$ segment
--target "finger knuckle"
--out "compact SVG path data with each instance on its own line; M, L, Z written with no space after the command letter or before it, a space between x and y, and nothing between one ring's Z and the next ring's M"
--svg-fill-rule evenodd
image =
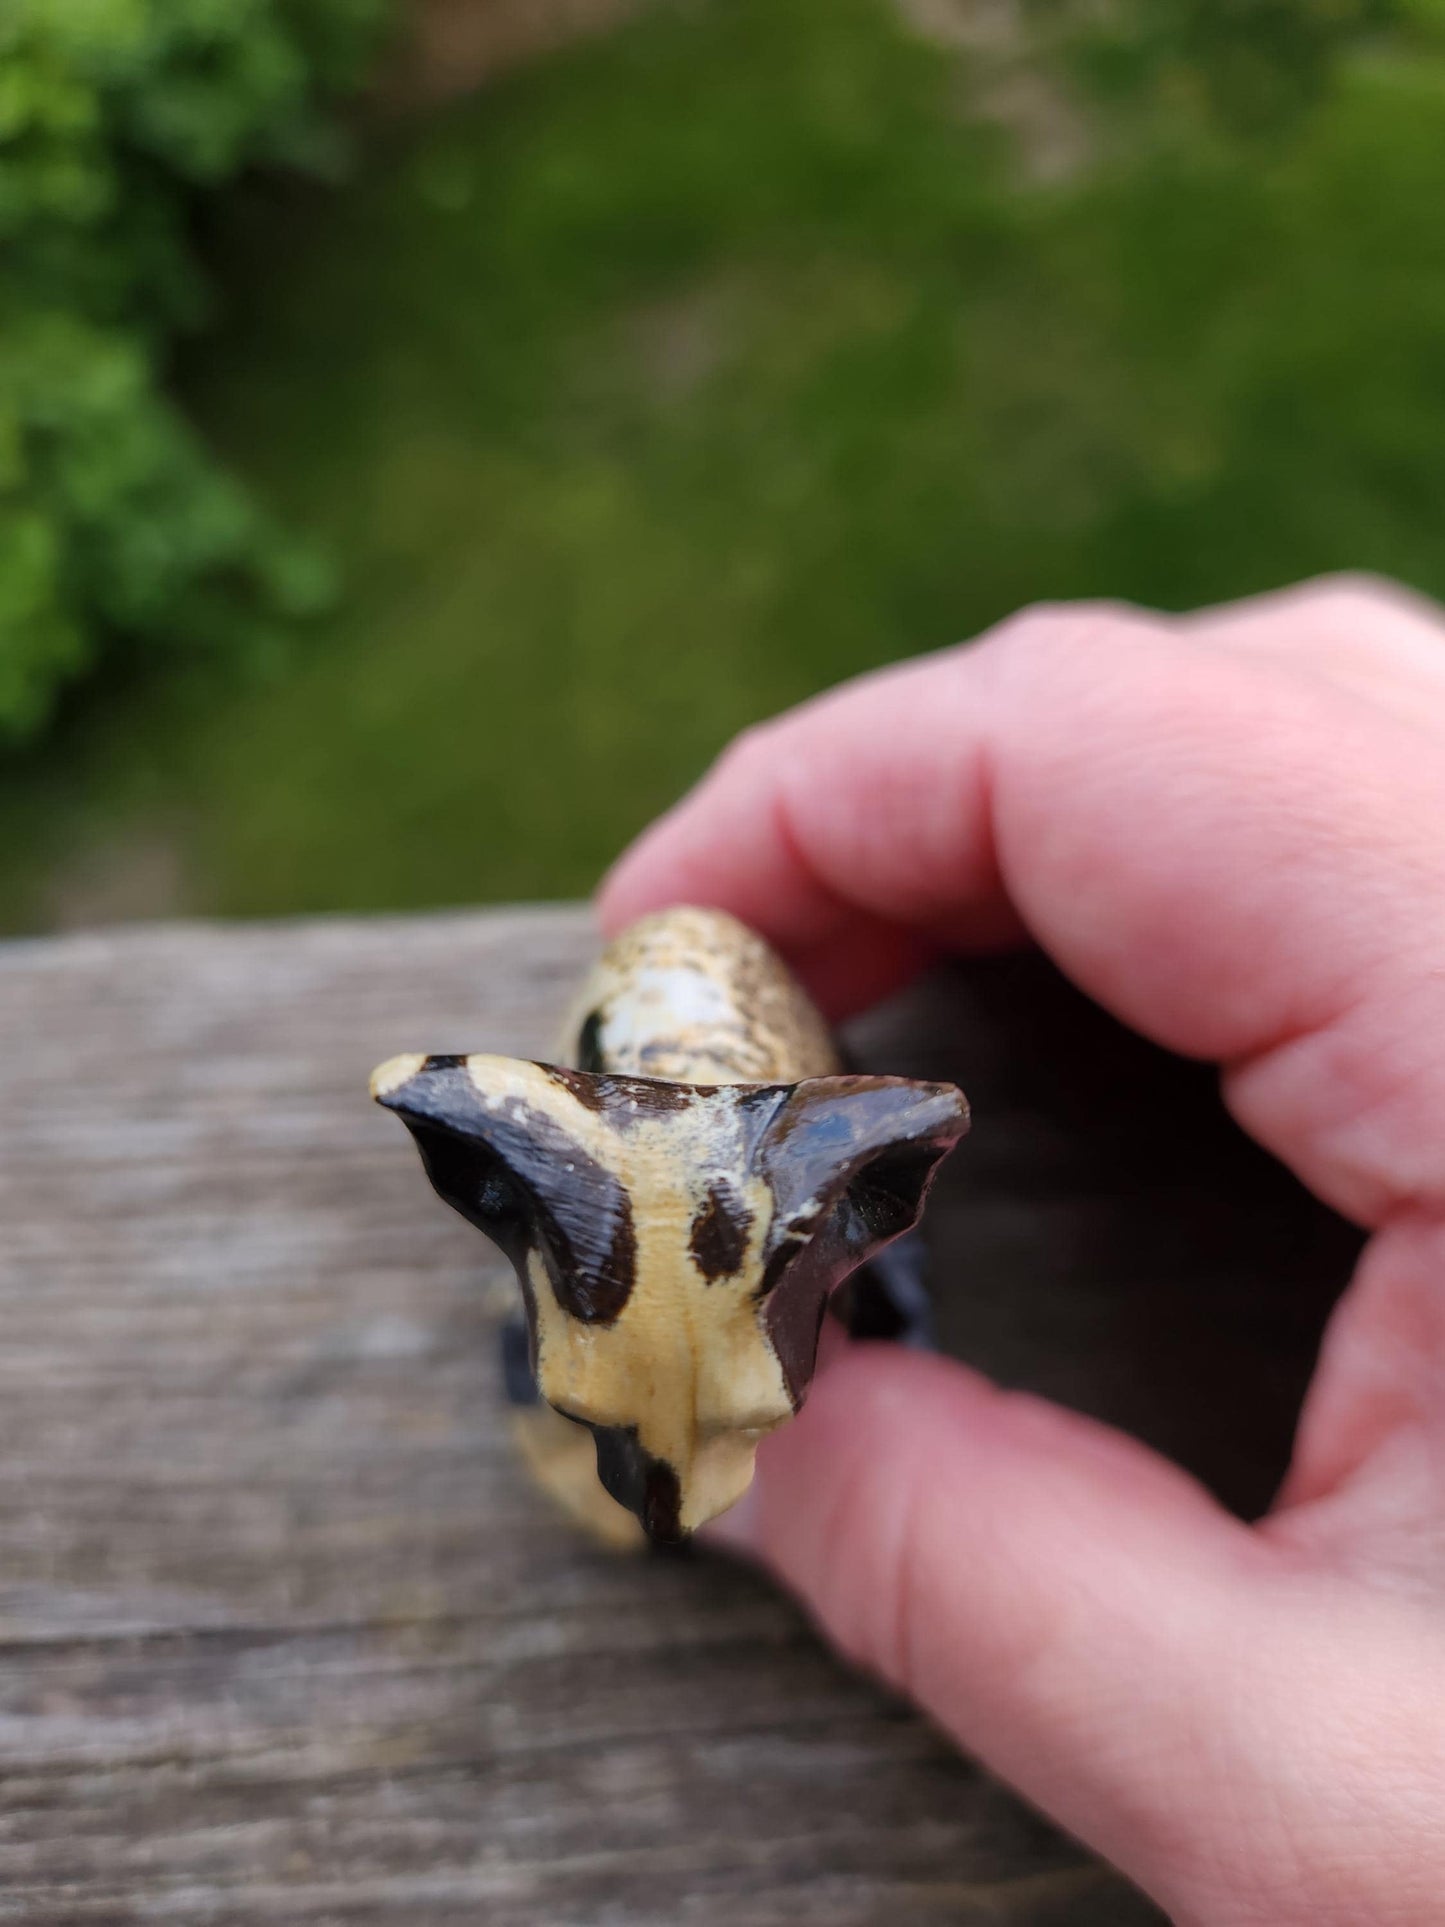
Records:
M1343 571L1321 576L1301 584L1292 594L1296 609L1331 630L1344 635L1378 632L1382 626L1405 625L1413 629L1426 625L1438 631L1445 626L1445 614L1434 602L1388 579L1367 571Z
M1100 655L1116 651L1130 642L1162 633L1162 626L1143 611L1126 603L1101 602L1041 603L1024 608L1002 622L985 637L983 646L1012 665L1030 670L1086 657L1095 665Z
M714 761L712 772L714 778L730 782L739 778L749 778L760 769L767 769L773 761L777 725L775 720L749 724L727 743Z

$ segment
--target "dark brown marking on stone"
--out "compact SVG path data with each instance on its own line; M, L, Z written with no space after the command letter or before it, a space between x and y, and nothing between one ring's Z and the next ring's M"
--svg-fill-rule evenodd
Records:
M784 1238L768 1257L756 1294L757 1299L770 1298L789 1265L804 1247L806 1239L799 1235L792 1235Z
M615 1130L622 1131L646 1119L683 1111L709 1088L623 1073L583 1071L538 1060L532 1060L558 1088L567 1090L584 1108L604 1117Z
M595 1075L552 1064L539 1065L553 1083L566 1090L581 1104L590 1111L601 1113L606 1109L608 1098L604 1080Z
M895 1077L842 1075L805 1079L795 1086L771 1117L759 1141L756 1164L778 1201L775 1237L796 1227L799 1220L819 1222L877 1160L887 1160L892 1175L879 1183L880 1236L895 1236L917 1218L932 1170L968 1128L968 1107L957 1087ZM892 1196L891 1208L885 1205L884 1191Z
M779 1277L763 1304L763 1325L778 1360L794 1410L801 1406L815 1370L819 1337L830 1294L855 1266L857 1260L837 1248L832 1227L826 1227L807 1243L786 1240L772 1261L783 1259L784 1276Z
M579 1029L576 1051L577 1063L576 1068L583 1073L601 1073L607 1069L601 1043L603 1016L601 1010L593 1010L586 1015Z
M610 1495L637 1517L650 1538L663 1544L677 1543L686 1537L680 1523L681 1489L676 1471L668 1462L654 1457L641 1446L635 1426L591 1426L596 1446L598 1478Z
M706 1282L711 1283L721 1277L736 1275L745 1257L752 1216L746 1204L726 1180L716 1180L710 1185L703 1205L695 1217L691 1229L689 1247L693 1259Z
M637 1238L630 1196L623 1191L621 1198L623 1207L614 1218L604 1266L588 1278L589 1305L587 1311L578 1311L576 1315L600 1322L611 1323L622 1311L635 1283L637 1254Z
M585 1323L612 1324L625 1306L635 1280L636 1238L630 1195L613 1173L600 1163L549 1113L515 1099L490 1104L472 1079L465 1058L435 1058L379 1102L400 1115L416 1139L428 1176L440 1196L496 1243L513 1264L529 1302L528 1251L539 1251L560 1307Z
M869 1240L874 1247L897 1237L916 1226L936 1171L947 1148L934 1141L905 1144L877 1155L862 1166L848 1186L847 1195L851 1207L858 1213Z
M619 1128L626 1128L628 1124L683 1111L694 1103L704 1088L657 1078L629 1076L610 1080L616 1088L610 1098L609 1117Z
M771 1113L758 1139L753 1162L777 1200L762 1283L763 1322L795 1406L801 1403L814 1370L818 1337L830 1294L868 1257L916 1223L936 1167L967 1127L967 1106L956 1087L869 1076L835 1076L801 1081Z

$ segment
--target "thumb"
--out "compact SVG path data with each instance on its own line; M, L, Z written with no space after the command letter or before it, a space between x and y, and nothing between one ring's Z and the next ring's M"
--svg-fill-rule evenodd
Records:
M1367 1597L1362 1615L1339 1611L1339 1586L1298 1570L1261 1535L1232 1519L1187 1475L1125 1436L1031 1397L1003 1392L955 1362L883 1346L856 1345L820 1379L800 1420L764 1442L754 1491L728 1522L725 1540L765 1562L803 1598L836 1644L903 1690L1015 1787L1117 1864L1182 1921L1331 1921L1369 1917L1334 1911L1355 1904L1340 1873L1342 1831L1364 1822L1355 1783L1342 1811L1332 1812L1328 1762L1359 1746L1362 1671L1389 1697L1375 1662L1380 1651L1400 1654L1409 1695L1409 1640L1367 1619L1398 1604ZM1330 1884L1317 1912L1302 1873L1322 1825Z

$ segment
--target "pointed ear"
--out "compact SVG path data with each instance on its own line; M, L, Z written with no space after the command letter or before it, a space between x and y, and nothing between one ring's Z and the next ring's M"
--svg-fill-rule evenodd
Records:
M916 1224L937 1165L969 1128L969 1111L963 1093L954 1085L880 1076L840 1075L800 1081L770 1120L759 1143L756 1161L777 1202L770 1244L789 1236L805 1237L845 1201L857 1224L849 1227L850 1242L862 1246L857 1261Z
M969 1127L968 1103L956 1086L885 1077L836 1076L806 1080L794 1087L768 1121L758 1142L753 1161L774 1196L774 1213L764 1246L763 1318L795 1407L801 1404L814 1370L819 1332L829 1296L859 1264L917 1223L937 1165Z
M592 1113L587 1094L578 1095L576 1075L537 1063L488 1055L394 1058L373 1073L372 1092L377 1101L400 1116L416 1140L429 1178L440 1196L503 1249L527 1290L526 1253L534 1247L541 1252L563 1308L584 1322L609 1322L618 1315L632 1287L635 1244L630 1199L615 1175L602 1165L587 1144Z
M498 1114L519 1105L560 1113L568 1095L559 1079L567 1075L541 1063L504 1056L476 1053L468 1055L402 1054L377 1066L370 1078L370 1092L375 1101L408 1121L415 1119L464 1135L491 1134Z

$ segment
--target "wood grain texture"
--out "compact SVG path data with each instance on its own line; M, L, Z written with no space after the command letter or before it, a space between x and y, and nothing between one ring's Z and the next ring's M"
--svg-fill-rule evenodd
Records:
M855 1927L896 1921L1129 1927L1154 1913L872 1686L849 1675L762 1582L702 1556L618 1561L588 1550L535 1504L505 1442L494 1338L512 1291L469 1228L435 1204L404 1134L365 1099L368 1068L397 1049L539 1051L592 946L584 916L561 910L265 927L160 927L0 947L0 1580L0 1917L29 1922L543 1923L551 1927ZM1322 1311L1349 1261L1352 1240L1224 1128L1201 1075L1131 1045L1033 964L971 971L872 1021L854 1041L870 1064L961 1076L980 1120L934 1213L949 1339L994 1369L1151 1430L1247 1506L1269 1488ZM1262 1272L1283 1267L1290 1289L1262 1289Z

